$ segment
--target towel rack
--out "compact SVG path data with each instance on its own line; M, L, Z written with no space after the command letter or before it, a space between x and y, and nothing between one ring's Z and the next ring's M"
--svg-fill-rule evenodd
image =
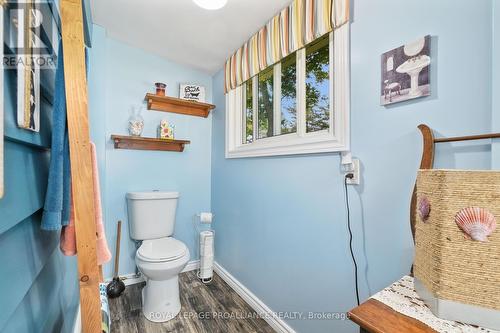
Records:
M473 135L468 136L464 136L445 138L438 138L434 139L434 143L448 142L463 141L477 140L488 139L500 138L500 133L493 133L489 134ZM424 126L426 125L421 125Z

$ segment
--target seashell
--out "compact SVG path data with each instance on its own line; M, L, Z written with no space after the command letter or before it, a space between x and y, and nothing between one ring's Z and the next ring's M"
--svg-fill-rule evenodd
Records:
M419 216L423 222L426 222L428 219L430 212L430 203L427 197L423 197L419 199L418 204L418 212Z
M458 212L455 217L455 221L459 228L467 234L471 238L476 241L486 242L488 241L487 237L495 230L496 226L496 220L493 214L487 210L483 208L477 207L467 207Z

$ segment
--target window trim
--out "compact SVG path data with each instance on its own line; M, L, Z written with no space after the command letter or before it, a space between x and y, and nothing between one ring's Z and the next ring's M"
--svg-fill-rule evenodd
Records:
M245 85L241 85L226 94L226 158L237 158L318 153L348 151L350 147L350 69L349 24L345 24L330 34L330 62L333 56L333 66L330 66L330 100L334 101L330 105L330 128L334 130L305 133L306 129L305 123L306 119L305 104L305 84L299 84L300 80L305 81L305 54L305 48L297 51L297 132L258 139L258 87L257 76L253 77L253 117L254 135L252 143L242 143L242 137L244 104L246 106ZM277 119L281 119L281 91L276 92L278 84L274 84L274 115L280 114ZM274 66L274 80L281 80L281 64L279 63ZM275 129L279 125L281 132L281 122L274 118Z

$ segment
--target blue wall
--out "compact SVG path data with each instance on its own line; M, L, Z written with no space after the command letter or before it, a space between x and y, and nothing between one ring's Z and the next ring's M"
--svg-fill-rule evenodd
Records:
M354 236L355 253L360 266L360 285L363 300L408 272L412 262L413 250L409 221L409 203L421 152L421 138L416 128L419 123L426 123L436 130L436 134L445 136L487 132L491 130L492 0L435 0L416 1L384 0L354 0L353 8L354 19L351 26L351 85L352 93L351 124L352 152L362 162L362 185L349 188ZM274 311L295 311L344 312L355 306L353 267L348 250L345 201L338 154L242 159L224 159L224 116L223 73L219 72L214 79L214 102L212 166L212 209L216 216L216 260L262 300ZM379 106L380 54L427 34L432 35L432 96L426 98L386 107ZM491 149L489 142L439 145L435 166L443 168L471 168L490 169ZM299 332L356 332L356 326L348 321L308 321L290 320L289 324Z
M79 300L76 258L62 257L59 249L59 233L40 231L41 211L43 206L46 188L50 153L51 115L54 71L41 71L42 86L41 107L41 131L37 133L19 129L16 124L16 92L17 76L15 71L7 69L4 73L5 124L4 166L5 170L5 196L0 201L0 274L2 278L0 288L2 299L0 303L0 331L8 333L19 332L72 332Z
M159 81L167 83L167 95L178 96L180 83L196 83L205 86L207 91L207 101L211 103L212 79L210 75L184 67L107 37L103 28L94 24L93 33L89 82L91 135L98 148L102 188L105 206L105 221L108 241L114 246L116 235L116 220L124 220L120 266L120 274L135 273L135 245L129 236L125 195L129 191L150 191L154 189L165 191L180 191L180 196L176 220L175 237L186 243L191 252L191 260L195 259L195 235L192 221L194 215L202 211L210 211L211 129L211 115L207 119L162 112L144 110L145 128L143 136L156 137L156 129L162 119L166 119L176 125L176 138L192 140L183 153L128 150L115 150L109 136L113 134L127 134L127 125L131 106L143 103L145 94L154 90L154 83ZM111 265L105 265L105 277L112 274Z

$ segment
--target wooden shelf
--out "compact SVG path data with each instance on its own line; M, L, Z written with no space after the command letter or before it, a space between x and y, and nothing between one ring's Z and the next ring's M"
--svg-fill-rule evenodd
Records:
M383 303L373 299L368 299L366 302L348 312L348 318L357 324L363 329L362 332L400 333L400 332L415 333L437 333L437 332L425 324L415 319L402 314L391 308Z
M214 109L215 105L193 101L185 100L177 98L165 96L160 96L153 94L148 93L145 98L147 102L148 110L152 110L159 111L176 113L194 116L204 117L208 117L210 110Z
M185 145L190 143L190 141L184 140L160 139L154 138L138 137L128 136L112 135L111 138L113 140L115 149L122 149L145 150L168 151L183 152Z

